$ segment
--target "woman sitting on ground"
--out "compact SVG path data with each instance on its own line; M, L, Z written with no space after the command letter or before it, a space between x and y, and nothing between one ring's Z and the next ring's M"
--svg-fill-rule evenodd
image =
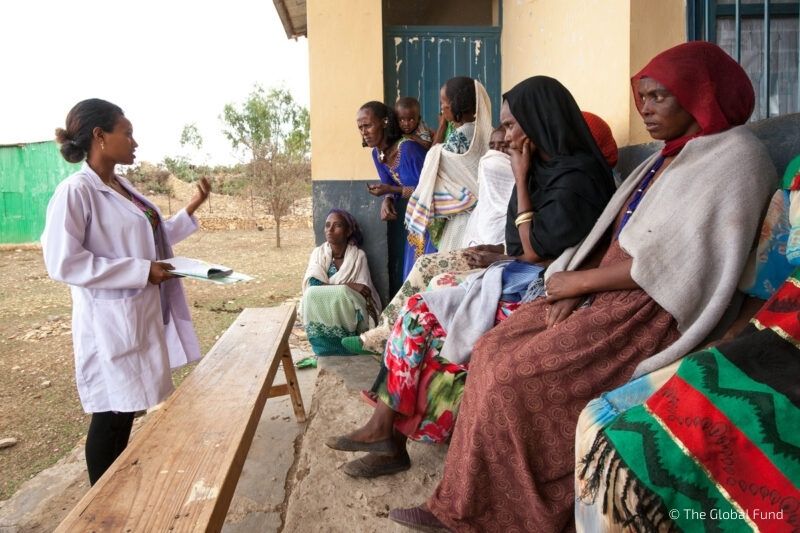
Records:
M800 195L799 157L787 168L782 189L775 193L762 228L758 249L740 287L756 305L743 310L742 328L732 327L732 338L628 383L590 402L579 418L576 440L576 524L581 531L661 531L724 528L746 530L754 526L765 531L789 530L800 521L796 504L800 499L800 443L796 429L800 420L800 390L795 381L800 372L800 268L800 240L787 238L800 230L800 216L796 213ZM794 225L790 221L790 198L795 212Z
M341 354L341 338L356 335L375 324L380 310L380 300L371 280L366 255L360 247L364 242L358 224L349 212L333 208L326 218L325 227L326 242L312 251L303 282L303 292L301 311L308 338L316 355Z
M552 78L537 76L524 81L505 94L501 117L510 147L515 186L509 208L511 223L506 225L506 240L509 252L518 260L498 263L469 279L462 285L412 296L397 321L387 344L384 359L388 372L373 415L365 426L347 435L329 439L326 443L331 448L347 451L367 451L371 454L346 464L343 471L353 476L368 477L394 473L409 468L410 462L406 449L406 438L432 443L442 443L449 439L457 413L466 377L472 344L483 333L508 317L522 302L536 297L541 289L542 266L584 238L613 194L612 174L568 90ZM447 331L456 332L447 338Z
M754 109L754 90L744 70L718 46L704 42L689 42L661 53L631 80L637 107L652 138L666 141L664 148L641 164L621 186L584 242L568 250L547 269L547 297L519 307L509 319L483 336L473 350L469 379L440 484L425 506L391 511L390 519L403 524L466 531L560 531L573 529L575 427L581 409L602 391L613 389L632 377L666 366L702 342L719 321L733 295L755 237L762 209L776 180L766 149L746 127L733 127L745 123Z

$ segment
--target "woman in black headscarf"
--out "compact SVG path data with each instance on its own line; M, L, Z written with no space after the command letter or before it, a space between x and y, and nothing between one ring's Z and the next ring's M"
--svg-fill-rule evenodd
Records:
M569 91L557 80L544 76L535 76L520 83L505 94L500 115L501 122L506 130L506 140L509 144L516 184L510 198L506 223L506 255L500 246L478 246L472 254L471 267L485 267L497 260L515 258L534 263L548 262L559 255L565 248L575 245L588 233L614 192L613 176L578 107ZM518 195L520 188L529 194Z
M395 324L383 355L388 372L378 392L378 400L372 417L363 427L346 435L330 438L325 442L329 447L344 451L367 451L368 455L346 464L343 470L352 477L370 477L395 473L409 468L411 463L405 447L407 438L432 443L446 442L451 434L463 391L472 345L479 336L507 317L523 302L534 297L541 284L542 263L552 260L565 249L578 243L588 232L614 192L612 174L569 91L555 79L539 76L525 81L506 94L501 116L511 149L516 188L528 192L520 195L514 193L510 201L506 234L509 255L499 256L498 251L484 247L473 252L476 259L488 261L497 256L508 260L496 264L459 286L414 295L408 301ZM446 331L458 332L445 343Z

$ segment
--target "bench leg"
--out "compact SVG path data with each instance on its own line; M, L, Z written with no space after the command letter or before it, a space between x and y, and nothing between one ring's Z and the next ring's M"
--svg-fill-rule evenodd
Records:
M291 397L293 409L298 423L302 423L306 421L306 415L294 365L292 358L290 349L287 342L282 348L281 360L289 393Z

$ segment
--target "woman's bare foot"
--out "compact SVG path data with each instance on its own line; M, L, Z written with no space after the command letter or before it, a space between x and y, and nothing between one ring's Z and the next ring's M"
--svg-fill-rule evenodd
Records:
M365 425L358 429L345 435L345 438L356 442L371 443L382 441L389 439L393 436L394 411L387 405L381 401L378 401L371 417Z

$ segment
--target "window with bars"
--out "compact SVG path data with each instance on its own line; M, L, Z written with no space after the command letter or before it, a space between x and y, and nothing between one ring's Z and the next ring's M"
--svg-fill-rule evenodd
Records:
M740 63L748 74L754 86L756 97L756 106L751 121L800 111L800 53L800 0L792 2L775 2L768 0L689 0L687 18L689 40L704 40L716 43Z

